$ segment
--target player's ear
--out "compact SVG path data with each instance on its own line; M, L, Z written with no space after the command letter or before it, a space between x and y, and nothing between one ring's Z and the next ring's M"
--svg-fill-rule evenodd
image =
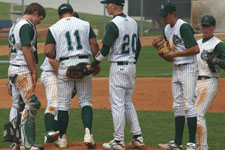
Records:
M33 16L37 16L38 18L38 11L34 11L36 12L33 12Z

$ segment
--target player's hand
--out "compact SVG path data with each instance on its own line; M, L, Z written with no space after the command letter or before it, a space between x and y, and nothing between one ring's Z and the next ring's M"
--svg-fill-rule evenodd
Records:
M93 74L94 75L96 75L100 73L101 69L101 67L99 63L95 68L95 70Z
M34 90L36 88L36 84L38 79L38 75L37 72L33 72L31 73L32 79L32 83L33 81Z
M154 38L152 42L152 46L156 48L157 50L158 48L158 42L159 44L162 40L163 42L163 37L162 36L158 36Z
M86 66L89 71L93 71L95 68L90 65L88 65Z
M172 51L171 51L169 52L168 52L166 56L163 57L168 61L172 62L176 56L176 52Z

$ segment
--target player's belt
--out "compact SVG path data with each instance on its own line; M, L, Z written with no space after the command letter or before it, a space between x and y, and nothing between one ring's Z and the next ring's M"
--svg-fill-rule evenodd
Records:
M128 65L130 63L135 64L135 62L126 62L120 61L115 63L117 63L117 65Z
M198 80L203 80L210 79L212 77L204 76L198 76Z
M77 57L80 59L85 59L90 57L87 55L81 55ZM67 60L71 57L67 57L63 58L60 58L59 62L66 60ZM72 55L72 57L73 57L73 56Z
M11 64L9 64L13 66L20 67L20 65Z

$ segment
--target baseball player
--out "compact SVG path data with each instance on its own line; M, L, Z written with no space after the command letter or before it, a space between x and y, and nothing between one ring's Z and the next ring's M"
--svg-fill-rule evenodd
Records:
M127 121L130 127L131 133L133 136L133 140L129 143L129 147L133 147L138 148L144 147L144 143L140 126L136 111L131 99L134 90L136 74L136 64L141 47L139 38L138 34L138 30L137 23L131 17L127 16L123 13L124 0L104 0L100 2L106 5L107 11L109 15L113 15L113 19L107 24L106 29L106 33L102 41L103 45L102 49L100 51L91 64L86 67L90 70L93 70L96 65L98 64L110 53L109 57L110 67L109 83L110 101L112 111L112 115L114 127L114 139L108 143L104 143L103 146L104 149L121 150L125 150L124 140L124 136L125 120Z
M197 56L198 63L199 73L196 89L196 109L198 114L197 121L197 134L198 150L208 150L207 137L207 131L205 115L209 107L216 95L218 88L218 79L220 75L220 68L221 68L225 69L225 46L224 42L223 42L214 36L213 33L216 28L216 21L214 17L210 15L206 15L202 17L201 21L203 37L202 39L198 40L198 44L200 49L200 53Z
M21 129L22 143L24 145L19 148L23 149L36 150L43 149L43 147L35 144L35 117L37 112L41 105L40 102L34 92L36 85L38 77L36 66L37 62L38 63L36 47L37 43L36 32L36 25L41 23L41 22L45 17L45 10L40 4L36 3L32 3L27 7L23 16L19 19L15 23L10 30L9 37L10 48L11 52L10 65L8 70L8 74L10 81L15 87L15 92L19 92L25 104L25 108L22 113L21 120Z
M187 117L187 121L189 133L189 140L186 146L187 150L196 150L197 147L196 142L197 113L195 109L195 103L194 98L198 72L196 54L199 53L199 48L196 41L194 37L194 32L191 26L184 21L176 17L176 7L174 3L170 2L164 2L161 6L159 13L163 20L166 25L163 33L165 41L168 41L170 46L175 50L168 53L165 59L172 62L173 66L172 83L173 105L175 120L175 139L167 144L161 144L157 145L162 149L169 150L182 150L182 142L183 132L185 121L185 116ZM158 37L153 40L153 45L156 49L158 43L164 39L162 37Z
M42 72L41 77L41 81L43 86L45 90L47 102L47 107L46 107L44 120L45 124L46 133L44 141L45 143L49 143L53 142L58 139L58 137L59 133L57 124L58 126L57 120L55 120L55 118L57 110L56 111L57 105L57 94L58 96L57 87L57 79L58 63L57 61L53 59L48 59L50 58L46 57L43 63L40 68L44 71Z
M20 130L21 118L21 112L23 111L25 103L24 105L23 100L19 92L16 88L14 84L11 83L11 80L13 79L9 79L8 85L8 89L10 96L11 94L12 100L12 106L10 112L9 118L9 122L5 124L4 129L4 136L3 134L4 141L6 141L11 142L10 149L12 150L16 150L20 147L21 141L21 134Z
M97 42L96 37L89 23L78 18L74 17L74 12L72 7L68 4L63 4L58 7L58 12L60 20L50 27L48 33L46 42L45 51L46 56L50 58L55 59L59 62L59 66L57 79L58 97L57 101L58 105L58 113L59 135L58 139L56 142L56 146L63 148L67 147L67 141L66 134L69 118L68 112L70 108L72 92L75 86L77 91L79 104L81 108L82 114L82 119L85 131L84 139L84 143L89 147L95 147L95 144L92 133L92 106L91 102L92 80L92 76L90 75L83 78L79 80L74 80L66 76L66 74L68 67L76 65L82 62L90 63L89 57L92 55L95 56L99 49ZM100 68L98 66L98 71Z

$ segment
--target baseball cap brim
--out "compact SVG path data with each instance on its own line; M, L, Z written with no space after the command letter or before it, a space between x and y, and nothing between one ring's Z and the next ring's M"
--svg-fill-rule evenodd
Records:
M168 14L169 13L162 10L161 9L158 13L159 16L164 17L162 16L167 16Z
M213 26L208 22L204 22L202 23L201 24L208 27Z
M101 3L102 4L108 4L110 2L106 0L102 0Z

